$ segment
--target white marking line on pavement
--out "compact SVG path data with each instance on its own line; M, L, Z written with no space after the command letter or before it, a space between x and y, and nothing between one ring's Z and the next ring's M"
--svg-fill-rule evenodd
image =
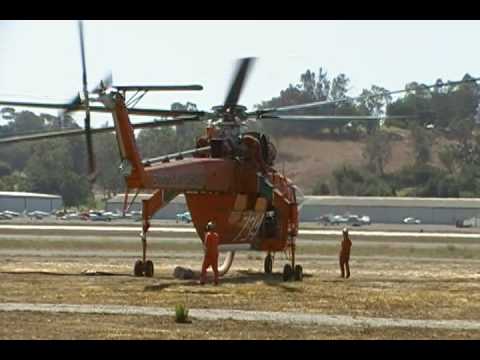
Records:
M289 324L360 327L364 326L377 327L429 328L434 329L467 330L480 330L480 321L456 320L422 320L387 318L355 317L344 315L309 314L305 313L283 312L250 311L227 309L190 309L189 313L191 317L206 320L218 320L263 321L276 322ZM0 311L20 311L64 313L99 314L128 315L169 316L173 316L174 310L169 308L114 305L96 305L21 303L0 303Z
M37 230L41 231L50 230L92 231L133 232L140 232L142 227L120 226L102 226L48 225L0 225L0 230ZM421 232L399 232L377 231L352 231L351 229L350 234L355 236L384 237L426 237L449 238L467 238L480 239L480 233L476 234L468 233L455 233ZM167 227L150 227L149 232L182 233L194 233L197 231L193 228ZM341 230L300 230L298 235L337 235L341 234Z
M72 226L64 225L0 225L0 229L11 230L60 230L83 231L93 231L134 232L141 232L141 226L136 227L116 226L80 226L70 225ZM151 232L166 232L189 233L193 233L197 231L193 228L165 227L152 227L148 230Z

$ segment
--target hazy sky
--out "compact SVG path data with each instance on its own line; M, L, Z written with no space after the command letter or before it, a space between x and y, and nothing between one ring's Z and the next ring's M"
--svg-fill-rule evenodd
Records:
M94 86L110 69L113 73L114 84L137 84L150 85L199 83L205 87L203 92L148 94L138 106L168 108L173 101L192 101L205 110L223 103L234 69L236 59L248 56L259 57L239 102L251 109L253 105L277 95L291 83L297 83L300 74L308 68L317 73L319 67L324 67L332 77L343 72L351 79L351 95L356 95L364 88L375 84L391 90L400 89L409 81L432 83L438 78L445 80L459 80L467 72L474 76L480 76L480 48L478 44L480 21L190 21L88 21L84 22L89 86ZM0 98L14 100L66 100L82 89L80 51L76 21L0 21Z

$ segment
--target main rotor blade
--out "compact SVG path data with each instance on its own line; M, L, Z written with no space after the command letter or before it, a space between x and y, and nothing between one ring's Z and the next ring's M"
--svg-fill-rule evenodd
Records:
M255 115L259 116L267 113L288 111L305 109L318 107L326 105L330 105L339 103L344 102L361 100L362 99L383 97L391 95L405 93L413 90L411 89L401 89L403 90L388 91L379 94L375 94L367 96L347 97L335 100L327 101L321 101L308 103L304 104L287 106L281 107L264 109L248 113L248 115ZM480 78L474 78L470 79L457 81L452 81L445 83L429 85L419 85L418 88L421 89L429 89L442 87L447 86L453 86L465 83L477 82L480 81Z
M82 70L82 81L84 94L87 99L88 96L87 77L86 66L85 53L84 42L83 27L83 23L80 19L78 22L79 34L80 46L81 50Z
M112 85L113 79L112 72L109 72L99 83L92 91L92 93L98 93L103 89L107 89L111 87Z
M333 115L315 116L301 115L297 116L293 115L271 115L267 114L262 116L258 119L286 120L301 121L313 121L318 120L322 121L335 120L346 120L350 121L357 120L370 120L393 119L403 119L411 117L415 117L415 115L409 116L388 116L384 117L378 116L366 116L358 115L351 116Z
M233 107L237 104L243 88L245 81L247 77L252 64L255 58L245 58L241 59L235 76L224 104L224 108Z
M49 103L29 102L7 101L0 101L0 105L3 105L17 107L15 106L22 107L42 108L49 109L65 109L72 105L70 104L73 102L65 103Z
M28 135L16 136L4 138L0 138L0 145L41 140L62 137L68 137L82 135L86 133L85 129L73 129L71 130L67 130ZM196 121L200 120L199 117L193 116L195 117L183 117L175 119L131 124L134 129L154 128L156 127L178 125L188 122ZM92 129L89 131L93 134L116 131L113 125L112 127L98 128Z
M127 86L111 86L114 88L121 91L198 91L203 90L203 85L169 85L153 86L131 85Z
M24 102L4 101L0 101L0 105L11 106L51 109L63 109L72 108L68 111L85 111L85 104L73 104L73 101L69 103L42 103ZM129 115L150 116L179 116L186 115L203 116L207 113L203 111L172 110L137 108L127 108ZM90 112L108 113L112 111L102 106L90 106Z
M152 163L166 161L164 160L174 159L179 157L183 157L211 150L211 146L208 146L204 147L188 150L181 151L176 153L172 153L164 155L157 157L145 159L141 162L145 165L151 165Z

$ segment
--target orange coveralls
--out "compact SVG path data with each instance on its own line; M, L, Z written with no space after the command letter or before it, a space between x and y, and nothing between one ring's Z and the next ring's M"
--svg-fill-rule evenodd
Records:
M352 244L351 240L350 240L348 235L343 237L344 238L341 244L341 249L339 255L339 260L341 272L341 277L344 278L344 277L349 278L350 276L349 260L350 256L350 251ZM345 273L346 271L346 275L345 277Z
M204 284L206 280L207 269L211 266L214 273L214 282L217 286L218 282L218 258L219 254L218 250L219 240L219 236L217 232L210 231L205 234L204 249L205 247L205 254L201 272L200 283Z

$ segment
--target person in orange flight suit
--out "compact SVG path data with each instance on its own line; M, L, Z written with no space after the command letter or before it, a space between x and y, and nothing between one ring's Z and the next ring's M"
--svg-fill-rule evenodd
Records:
M339 255L339 260L341 272L341 277L344 278L346 277L348 279L350 276L349 260L350 256L350 251L352 244L352 242L349 237L348 230L347 228L344 228L342 232L343 234L343 239L341 243L341 249Z
M207 269L211 266L214 273L214 284L218 286L218 257L219 253L218 249L219 241L219 236L215 229L215 224L213 221L209 221L206 228L207 231L205 235L205 239L203 244L205 253L201 271L200 282L201 285L204 285L206 281L206 277Z

